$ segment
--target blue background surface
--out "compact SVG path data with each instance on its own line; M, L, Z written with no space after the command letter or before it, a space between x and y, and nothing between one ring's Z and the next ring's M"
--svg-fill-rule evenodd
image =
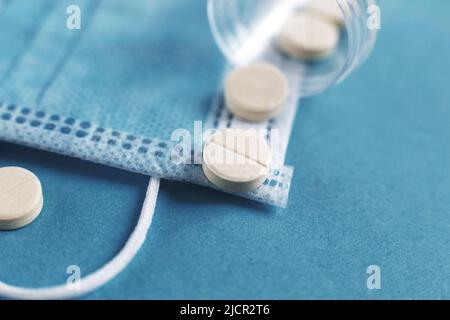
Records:
M296 167L288 209L277 209L200 187L167 181L162 182L153 226L143 249L129 267L109 284L87 297L95 299L116 298L155 298L159 299L234 298L450 298L450 89L450 61L450 1L395 0L382 2L383 26L376 49L367 63L341 85L317 97L302 101L285 163ZM138 217L148 181L146 177L44 152L0 142L0 166L17 165L29 168L41 178L45 194L45 209L37 221L28 227L15 232L1 232L0 279L16 285L41 286L65 282L67 265L78 264L84 274L90 273L108 261L124 244ZM369 291L366 286L366 268L371 264L380 265L382 274L382 290Z

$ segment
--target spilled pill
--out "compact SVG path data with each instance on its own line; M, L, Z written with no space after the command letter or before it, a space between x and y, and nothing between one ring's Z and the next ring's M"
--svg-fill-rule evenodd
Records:
M300 11L292 14L284 24L278 37L278 45L279 49L290 57L298 59L311 60L323 58L331 54L337 46L340 37L339 28L331 22L307 11Z
M271 152L264 136L252 129L247 130L239 129L222 129L211 136L205 144L203 151L203 160L202 167L205 175L211 183L223 190L230 192L249 192L259 187L266 179L270 169L271 159Z
M43 197L41 184L38 178L31 172L25 169L17 167L4 167L0 169L0 230L11 230L23 227L34 221L40 213L43 207Z
M265 63L257 63L238 68L232 71L228 76L225 82L225 98L228 108L235 116L251 122L260 122L276 116L281 112L288 95L289 86L287 78L279 69L272 65Z

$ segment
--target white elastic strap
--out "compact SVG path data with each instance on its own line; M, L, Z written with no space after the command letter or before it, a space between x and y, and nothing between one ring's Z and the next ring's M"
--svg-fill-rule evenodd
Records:
M155 178L150 178L146 196L140 216L139 220L133 232L122 250L109 262L100 269L81 279L81 287L78 289L68 287L66 284L52 287L36 288L26 288L9 285L0 281L0 296L15 299L30 299L34 300L41 299L66 299L78 297L86 294L102 286L108 282L121 272L130 263L142 246L145 241L148 231L151 225L155 209L157 197L159 189L160 180Z

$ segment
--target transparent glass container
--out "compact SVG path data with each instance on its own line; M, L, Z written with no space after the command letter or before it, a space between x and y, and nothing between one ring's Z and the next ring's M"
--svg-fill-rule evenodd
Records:
M220 49L231 65L235 66L244 65L256 61L263 61L272 63L279 66L286 72L299 77L300 81L298 87L299 94L303 97L317 94L341 82L353 71L364 62L372 50L376 40L377 28L370 28L368 24L370 13L376 4L374 0L336 0L341 12L344 23L339 44L335 51L328 58L318 61L304 61L290 58L277 49L276 38L285 21L293 11L301 10L308 0L208 0L208 17L214 38Z

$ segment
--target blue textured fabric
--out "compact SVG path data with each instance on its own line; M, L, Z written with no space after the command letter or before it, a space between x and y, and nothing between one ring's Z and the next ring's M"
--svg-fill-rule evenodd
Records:
M205 121L215 101L225 64L210 34L206 12L206 3L193 0L180 1L172 0L162 1L84 0L77 2L81 13L81 30L72 30L66 27L66 10L73 1L41 0L32 8L27 0L3 1L0 10L0 71L0 140L22 144L157 177L214 187L204 175L200 165L176 164L171 160L172 148L171 134L177 129L193 131L194 121ZM253 191L238 195L285 208L288 198L292 168L282 166L271 171L263 185Z
M435 298L450 298L450 98L448 70L450 66L450 2L443 0L382 0L383 26L375 52L364 67L339 86L318 97L305 100L300 109L286 161L296 166L289 207L283 211L200 187L163 181L153 226L144 248L128 269L108 285L87 297L93 299L116 298ZM36 172L42 178L46 199L45 211L33 225L15 232L0 232L0 278L11 283L25 285L45 285L65 282L68 264L78 264L84 273L91 272L110 259L123 244L138 216L147 183L146 177L0 142L0 165L22 165ZM382 290L369 291L366 286L366 268L373 264L381 266Z
M66 28L66 9L73 1L38 0L41 5L30 6L28 0L14 0L5 8L1 17L0 45L2 49L0 71L1 77L0 100L46 112L58 114L80 120L88 120L98 125L153 138L170 139L171 132L178 128L192 129L194 120L205 120L210 106L208 102L218 87L225 63L210 35L205 4L195 0L133 1L132 5L122 0L83 0L76 3L81 8L81 30L70 30ZM28 70L40 70L35 73Z

